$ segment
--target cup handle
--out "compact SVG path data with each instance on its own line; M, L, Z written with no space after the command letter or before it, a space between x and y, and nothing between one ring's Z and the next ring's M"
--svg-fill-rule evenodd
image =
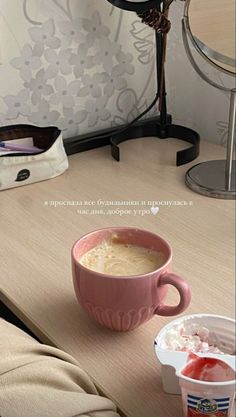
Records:
M158 287L169 284L174 286L177 290L179 292L180 300L179 304L175 306L165 305L167 304L161 303L156 309L154 313L163 316L172 316L177 315L184 311L189 305L191 300L191 292L189 287L186 281L177 275L172 273L166 273L161 276L158 282Z

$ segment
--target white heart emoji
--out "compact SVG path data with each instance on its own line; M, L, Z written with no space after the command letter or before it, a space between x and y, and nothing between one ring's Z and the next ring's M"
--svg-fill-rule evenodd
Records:
M152 206L151 209L152 214L155 215L159 212L159 208L157 205L156 207Z

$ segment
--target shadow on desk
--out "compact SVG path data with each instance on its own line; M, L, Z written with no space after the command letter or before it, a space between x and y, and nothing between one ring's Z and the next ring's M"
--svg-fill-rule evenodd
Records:
M41 343L41 341L23 324L19 318L15 316L11 310L9 310L0 300L0 317L4 319L18 327L31 336L39 342Z

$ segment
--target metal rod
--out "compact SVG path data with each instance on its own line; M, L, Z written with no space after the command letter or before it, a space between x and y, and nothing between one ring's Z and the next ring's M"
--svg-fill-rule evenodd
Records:
M156 71L159 99L160 122L160 123L165 126L167 123L167 114L166 93L165 81L164 66L164 61L163 63L164 55L163 34L159 33L155 30L156 52Z
M234 148L234 144L236 121L236 89L232 89L231 92L230 99L229 120L228 136L227 143L226 163L225 172L225 180L226 190L230 190L231 188L232 172L233 154Z

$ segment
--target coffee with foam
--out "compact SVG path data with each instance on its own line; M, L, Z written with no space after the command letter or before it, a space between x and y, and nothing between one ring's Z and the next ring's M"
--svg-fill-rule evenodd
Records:
M120 243L117 239L112 239L109 241L104 241L84 254L79 261L84 266L91 270L109 275L118 276L125 276L140 275L148 273L158 269L165 263L165 258L163 253L159 252L143 247L130 244Z

